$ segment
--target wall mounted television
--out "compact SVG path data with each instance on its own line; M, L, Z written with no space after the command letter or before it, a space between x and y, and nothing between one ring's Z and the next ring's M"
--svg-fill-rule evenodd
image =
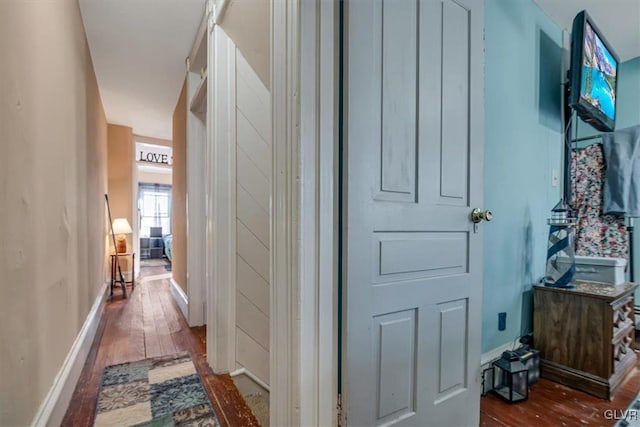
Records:
M571 52L570 81L569 106L573 108L581 119L601 131L613 131L615 127L617 76L619 59L594 22L585 10L576 15L573 22Z

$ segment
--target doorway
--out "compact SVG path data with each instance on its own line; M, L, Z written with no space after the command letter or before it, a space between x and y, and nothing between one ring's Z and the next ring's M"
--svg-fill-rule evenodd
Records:
M155 183L140 182L138 186L139 240L141 273L145 275L156 274L163 274L171 271L172 247L172 233L171 226L172 214L171 210L172 202L172 189L171 185Z

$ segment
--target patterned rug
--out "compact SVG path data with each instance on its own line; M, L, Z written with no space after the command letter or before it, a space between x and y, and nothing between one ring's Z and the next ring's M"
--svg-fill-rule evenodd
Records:
M629 405L626 410L611 410L605 411L605 418L610 420L613 419L618 420L614 427L640 427L640 393Z
M109 366L104 369L99 392L94 426L186 426L216 427L220 425L216 415L191 358L187 353L180 354Z

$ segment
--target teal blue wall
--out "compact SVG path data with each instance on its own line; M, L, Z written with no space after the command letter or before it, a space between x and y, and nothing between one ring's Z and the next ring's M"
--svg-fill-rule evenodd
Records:
M560 198L560 187L551 186L552 168L561 175L561 134L560 109L561 29L530 0L485 0L485 138L484 207L494 212L495 220L484 224L484 282L482 351L487 352L532 330L531 286L544 275L548 227L546 221L552 208ZM640 124L640 57L620 64L617 109L617 129ZM507 312L507 327L505 331L498 331L498 312ZM640 226L636 246L638 277L640 277ZM579 123L579 136L594 133L587 124Z
M552 168L561 173L561 129L560 108L561 30L530 0L485 0L485 102L484 207L493 211L495 218L492 222L484 224L484 260L483 353L512 340L531 329L531 286L544 275L548 227L546 222L551 210L560 198L560 187L551 186ZM505 331L498 331L498 312L507 312L507 327Z
M636 125L640 125L640 57L621 63L619 69L617 112L616 128L619 129Z

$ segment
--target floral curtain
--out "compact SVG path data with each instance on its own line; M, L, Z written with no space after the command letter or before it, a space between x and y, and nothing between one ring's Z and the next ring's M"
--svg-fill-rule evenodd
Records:
M578 222L576 233L576 255L623 258L628 259L628 243L626 227L624 218L611 215L602 215L604 177L606 168L601 144L594 144L582 149L572 150L572 206L577 210Z

